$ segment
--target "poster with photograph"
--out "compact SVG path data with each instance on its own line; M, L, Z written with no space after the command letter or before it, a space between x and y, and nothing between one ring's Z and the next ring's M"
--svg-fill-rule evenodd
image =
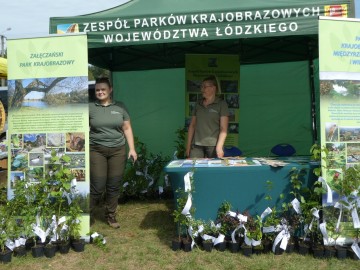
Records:
M360 48L359 44L360 34L358 30L360 26L360 21L344 19L324 18L319 19L319 49L320 93L320 112L321 144L327 151L327 162L322 161L322 175L332 192L333 201L329 202L325 193L323 199L324 211L325 221L337 228L335 233L330 232L329 236L333 242L340 245L353 242L356 235L356 229L360 228L358 204L359 200L357 193L360 185L353 185L353 167L360 165Z
M229 110L229 126L227 138L225 142L225 146L234 146L238 147L239 106L240 70L239 55L207 54L188 54L186 57L185 69L186 73L186 80L185 123L186 131L190 123L192 114L192 112L196 103L202 99L201 86L203 79L212 75L216 76L220 90L219 97L227 102Z
M15 188L22 180L35 185L42 182L50 182L55 186L60 182L58 173L62 168L66 168L66 173L70 179L69 184L74 194L63 194L71 204L70 198L76 197L81 209L81 235L85 236L89 231L89 203L90 199L89 182L89 141L88 134L89 126L88 103L88 73L87 36L83 34L9 40L8 45L8 105L8 132L9 142L8 157L9 170L8 177L8 199L13 198Z

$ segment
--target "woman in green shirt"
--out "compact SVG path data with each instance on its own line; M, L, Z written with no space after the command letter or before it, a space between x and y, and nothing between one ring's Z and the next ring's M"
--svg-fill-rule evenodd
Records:
M135 150L133 133L128 112L123 103L117 102L113 102L111 97L112 87L108 78L100 78L96 80L95 89L95 93L96 101L89 104L90 140L90 201L91 219L94 220L93 213L94 208L99 202L104 192L105 194L105 213L108 224L114 228L119 228L120 226L116 219L116 212L120 190L120 186L126 162L126 141L129 147L129 151L127 157L132 159L135 162L137 158L137 154Z
M192 158L222 158L224 155L223 147L227 135L228 123L228 117L229 113L227 103L218 97L219 88L217 80L215 76L209 76L203 80L201 87L202 98L195 106L195 108L192 113L192 118L188 130L188 134L186 152L186 156Z

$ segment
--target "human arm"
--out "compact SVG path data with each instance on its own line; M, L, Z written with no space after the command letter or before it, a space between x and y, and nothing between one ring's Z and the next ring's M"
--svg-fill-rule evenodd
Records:
M228 120L229 122L228 116L221 116L220 119L220 131L216 147L216 151L217 155L218 158L222 158L224 155L223 147L227 136L228 124Z
M123 122L122 129L123 131L128 144L129 148L128 158L132 157L134 162L137 160L137 154L135 149L133 133L131 125L130 120Z
M186 148L186 157L189 157L190 155L191 146L193 138L195 131L196 121L196 117L194 116L193 115L188 129L187 143Z

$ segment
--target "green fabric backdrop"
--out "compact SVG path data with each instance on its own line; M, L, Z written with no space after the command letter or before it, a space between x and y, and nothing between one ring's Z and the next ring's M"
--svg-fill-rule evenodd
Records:
M268 156L271 147L278 143L292 143L300 155L309 155L309 150L313 143L312 136L311 105L311 95L307 61L297 62L279 63L273 64L243 65L240 69L240 105L239 128L239 146L246 156ZM130 112L135 136L147 145L149 151L155 154L160 153L171 156L175 150L176 130L184 125L185 95L185 74L184 69L157 70L126 72L113 72L114 98L123 101L127 106Z

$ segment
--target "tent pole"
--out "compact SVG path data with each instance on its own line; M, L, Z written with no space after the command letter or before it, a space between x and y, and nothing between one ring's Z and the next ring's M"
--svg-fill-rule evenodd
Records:
M311 109L312 125L313 143L317 143L318 139L317 127L316 112L316 107L315 88L315 78L314 73L315 67L314 69L313 52L313 47L310 41L309 43L309 55L308 53L309 58L308 62L310 79L309 81L310 85L311 97Z

